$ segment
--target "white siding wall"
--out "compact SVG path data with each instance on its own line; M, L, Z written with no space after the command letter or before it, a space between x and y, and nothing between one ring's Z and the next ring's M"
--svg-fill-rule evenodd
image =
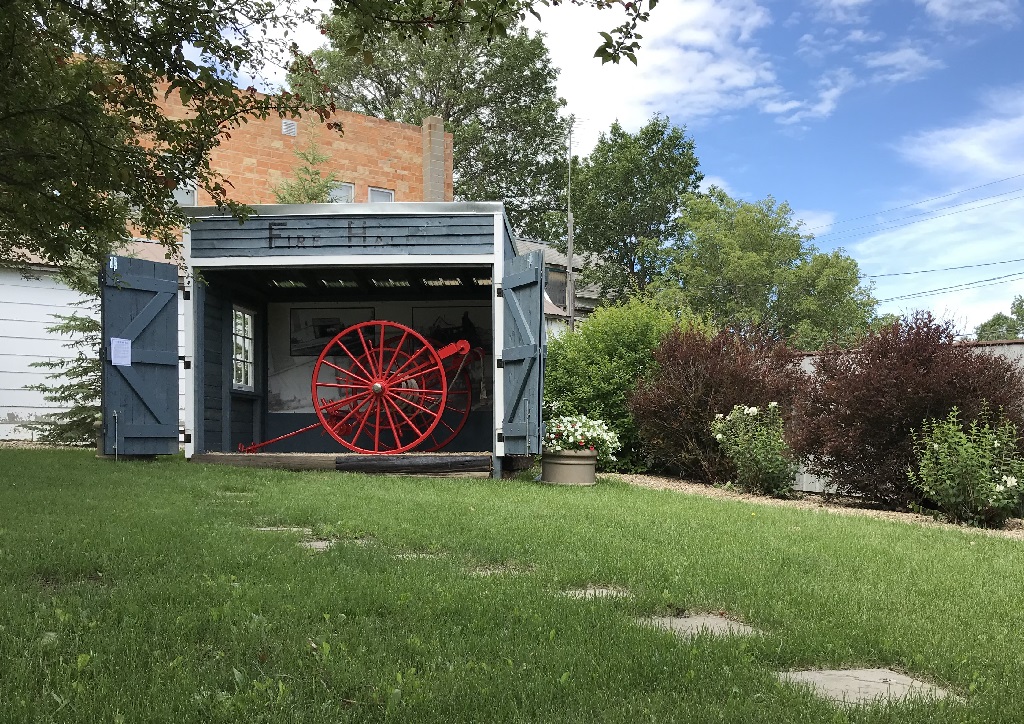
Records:
M33 432L24 428L23 424L62 409L45 401L41 392L25 390L24 386L47 381L48 370L30 367L31 363L51 359L66 359L74 356L73 351L64 347L70 338L50 333L45 330L54 323L53 314L86 313L90 311L72 305L83 296L63 285L50 271L37 272L32 278L26 278L16 271L0 269L0 440L32 439ZM183 350L184 336L183 307L179 291L178 308L178 348ZM179 421L184 405L184 372L179 365Z
M68 337L48 333L46 329L55 322L52 315L90 312L72 305L82 296L60 283L50 272L38 272L34 278L25 278L20 272L0 268L0 439L31 439L34 434L21 425L59 409L44 400L42 393L25 390L24 386L46 381L47 370L30 367L31 363L51 359L65 359L73 357L74 353L63 346L69 341Z

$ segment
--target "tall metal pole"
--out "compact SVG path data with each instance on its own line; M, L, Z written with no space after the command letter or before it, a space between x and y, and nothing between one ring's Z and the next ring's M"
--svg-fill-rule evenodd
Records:
M569 318L569 330L574 332L575 312L575 287L573 267L574 261L573 235L574 231L571 204L571 175L572 153L572 122L571 118L568 137L568 147L567 151L568 159L567 208L568 227L567 244L566 293L566 305Z

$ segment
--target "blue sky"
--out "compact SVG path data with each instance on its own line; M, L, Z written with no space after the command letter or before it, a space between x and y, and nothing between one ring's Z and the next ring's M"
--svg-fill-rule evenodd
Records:
M970 286L921 297L882 302L881 311L903 312L924 307L953 320L966 332L998 311L1007 311L1014 294L1024 294L1024 263L994 264L1024 257L1024 9L1016 0L662 0L646 25L639 65L603 66L591 56L599 41L597 31L618 24L616 13L566 8L544 9L537 27L546 33L554 62L561 68L560 90L580 122L573 149L584 154L615 118L633 130L655 113L663 113L692 133L705 176L735 196L752 201L770 195L789 202L823 250L841 247L859 261L865 276L991 263L947 272L875 277L875 294L880 300L962 284ZM1015 272L1019 278L994 279Z

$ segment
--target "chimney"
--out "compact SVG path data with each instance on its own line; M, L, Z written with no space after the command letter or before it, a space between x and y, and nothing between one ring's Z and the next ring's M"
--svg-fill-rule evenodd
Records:
M429 202L445 202L445 137L443 120L436 116L430 116L423 119L421 128L422 142L423 188L423 200Z

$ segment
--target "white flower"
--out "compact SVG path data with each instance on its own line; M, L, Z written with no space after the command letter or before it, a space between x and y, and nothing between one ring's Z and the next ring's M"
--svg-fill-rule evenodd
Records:
M1010 475L1012 476L1003 475L1002 479L1006 485L1006 487L1011 488L1016 487L1017 483L1017 477Z
M745 411L747 415L754 416L758 415L758 411L759 411L757 407L748 407Z
M994 443L994 447L997 448L1000 446L998 441L995 441Z
M716 440L720 441L723 440L723 435L720 433L719 433L715 435Z
M722 413L718 413L715 415L715 419L720 420L724 418L724 414Z
M778 403L774 401L773 401L769 403L769 408L774 408L778 407Z
M938 443L933 443L933 448L937 451L940 447Z
M998 483L995 487L996 492L1003 492L1005 489L1003 485L999 484Z

